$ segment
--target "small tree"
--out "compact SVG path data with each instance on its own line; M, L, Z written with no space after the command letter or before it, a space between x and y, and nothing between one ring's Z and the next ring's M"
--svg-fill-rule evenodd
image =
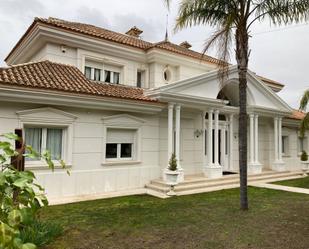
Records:
M32 158L41 158L47 163L50 169L54 170L54 164L48 151L44 151L41 155L33 150L31 146L25 146L27 153L23 154L12 147L12 141L23 141L15 134L11 133L0 136L0 137L5 139L0 140L0 213L0 249L34 249L38 247L31 243L24 243L21 238L21 230L31 225L36 219L36 214L41 207L48 205L48 201L44 193L44 189L40 185L35 183L35 175L30 171L19 171L12 166L12 161L21 157ZM64 162L60 161L63 168L65 168Z
M169 161L169 170L174 171L178 170L177 169L177 160L175 154L173 153Z

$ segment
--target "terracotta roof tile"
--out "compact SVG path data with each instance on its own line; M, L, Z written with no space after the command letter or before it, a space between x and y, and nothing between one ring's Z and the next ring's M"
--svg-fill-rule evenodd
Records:
M48 18L35 18L35 21L47 24L53 26L73 31L100 38L135 47L142 49L146 49L152 45L152 43L143 40L129 35L116 32L99 27L93 25L75 22L67 21L55 18L50 17Z
M0 68L0 84L7 84L15 86L51 90L55 90L74 93L94 95L100 96L121 98L128 99L145 101L156 102L155 100L145 96L143 89L120 85L90 81L84 76L80 70L73 66L47 61L43 61L39 62L22 64L5 68Z
M170 42L168 41L163 41L154 44L150 47L148 49L154 48L158 48L166 50L183 55L195 58L196 59L197 59L210 62L215 64L219 64L221 61L213 57L206 55L204 55L200 53L184 47Z
M135 37L129 35L116 32L92 25L77 22L73 22L51 17L47 18L39 18L37 17L29 28L12 50L6 58L5 60L7 60L31 31L36 24L46 25L90 36L114 42L133 47L140 49L144 51L155 48L190 57L196 59L209 62L214 64L218 64L222 62L216 58L206 55L200 53L176 44L172 43L168 41L163 41L156 43L151 43ZM265 83L271 87L273 86L274 90L279 89L283 87L283 85L275 81L259 76Z
M305 117L306 113L303 112L298 110L294 110L291 116L288 117L288 118L297 120L301 120Z

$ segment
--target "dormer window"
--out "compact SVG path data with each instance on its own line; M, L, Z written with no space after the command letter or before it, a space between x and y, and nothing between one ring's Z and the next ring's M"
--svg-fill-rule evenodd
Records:
M145 83L145 71L139 70L137 71L136 86L139 88L143 87Z

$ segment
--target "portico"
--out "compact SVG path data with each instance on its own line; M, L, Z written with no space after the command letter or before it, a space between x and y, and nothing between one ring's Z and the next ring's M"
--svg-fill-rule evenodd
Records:
M202 172L206 178L221 178L224 172L238 172L238 118L239 107L237 72L236 68L231 68L230 77L222 89L218 83L217 74L209 73L161 87L147 92L148 96L154 97L167 104L167 156L165 156L165 169L168 168L168 162L174 152L178 163L178 169L180 173L179 182L183 181L185 175L192 175L192 170L187 170L193 163L197 169L193 172ZM248 76L248 174L261 174L263 169L272 169L276 171L285 171L284 163L282 159L282 117L290 114L290 108L254 76L249 71ZM186 137L194 136L194 141L190 140L191 145L196 151L183 154L182 147L187 147L189 143L182 138L184 120L189 114L194 131ZM272 163L266 157L267 151L274 146L274 151L268 156L275 158ZM265 131L275 134L271 139L260 138L261 133L265 138ZM265 127L265 121L268 125L270 119L274 121L274 131L270 131L272 128Z

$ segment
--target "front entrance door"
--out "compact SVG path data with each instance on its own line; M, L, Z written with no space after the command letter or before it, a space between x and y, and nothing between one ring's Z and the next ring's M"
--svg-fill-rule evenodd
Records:
M218 160L220 165L222 166L224 172L229 170L229 159L228 161L229 153L228 132L228 131L223 124L219 126L218 135ZM215 137L214 139L215 134L215 130L213 128L212 135L212 158L213 164L215 161Z

